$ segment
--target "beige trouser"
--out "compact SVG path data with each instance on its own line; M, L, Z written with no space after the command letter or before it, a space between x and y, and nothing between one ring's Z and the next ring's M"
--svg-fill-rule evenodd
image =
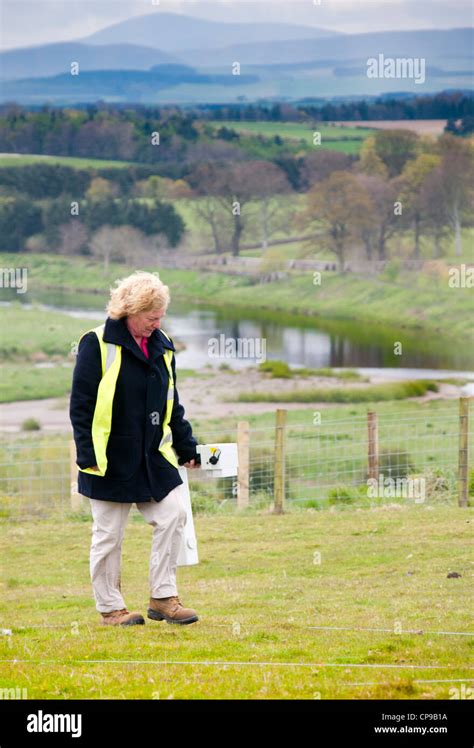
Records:
M90 572L96 608L100 612L109 612L126 608L121 592L121 553L123 538L131 504L103 500L89 499L93 518L92 535L90 554ZM183 485L178 485L159 502L135 502L138 509L153 529L149 576L150 596L158 598L177 595L176 576L177 561L187 517L183 494Z

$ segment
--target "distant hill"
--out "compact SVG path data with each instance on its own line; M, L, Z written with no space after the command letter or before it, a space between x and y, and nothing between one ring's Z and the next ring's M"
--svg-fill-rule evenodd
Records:
M102 69L119 70L124 68L131 69L146 70L156 64L180 62L179 58L156 49L126 44L113 44L101 46L90 46L77 42L58 43L10 50L0 53L0 75L3 80L49 76L69 72L72 60L79 62L81 71Z
M37 100L40 96L48 100L72 101L81 102L100 99L123 101L145 102L153 98L161 89L171 89L176 86L187 84L198 86L220 85L229 88L254 83L259 79L251 75L237 77L232 75L199 73L186 65L155 65L150 71L128 70L111 70L85 71L77 76L72 76L68 73L44 78L5 81L2 85L2 99L7 100Z
M210 50L202 49L197 45L179 52L180 60L195 67L214 67L229 64L229 60L238 60L243 65L287 65L295 63L325 61L341 63L354 63L365 62L368 58L382 53L386 56L399 57L424 57L428 64L451 68L458 66L458 61L463 61L463 68L472 67L472 60L474 35L472 27L447 30L426 30L378 32L345 35L341 37L274 41L254 43L246 39L222 49Z
M167 51L129 44L86 44L74 42L8 51L0 55L1 72L0 101L17 101L25 104L46 102L63 104L101 99L114 102L161 103L215 103L264 100L292 101L317 97L375 96L394 93L426 94L448 89L472 89L472 63L473 29L431 30L346 35L329 38L250 42L248 34L241 37L246 40L223 48L200 42L197 26L193 43L201 47ZM417 83L414 79L367 78L367 59L381 54L386 57L423 58L426 64L425 80ZM79 61L81 76L69 75L71 61ZM183 39L169 38L168 46L181 45ZM234 62L241 63L240 75L232 75ZM202 23L197 19L179 17L180 21ZM162 14L160 20L169 16L176 20L174 14ZM250 26L243 24L222 24L234 27ZM213 45L219 45L223 38L216 37Z
M80 40L84 43L97 45L123 43L155 47L164 51L175 52L198 48L202 50L216 49L243 42L266 42L278 40L317 39L325 37L341 37L345 35L338 32L307 26L272 23L241 23L214 21L171 13L157 12L126 20L112 25Z

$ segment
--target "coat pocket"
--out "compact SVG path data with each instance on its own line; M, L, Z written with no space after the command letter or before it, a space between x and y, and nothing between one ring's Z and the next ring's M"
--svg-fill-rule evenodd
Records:
M111 433L107 445L107 458L108 462L105 477L114 480L119 480L126 481L132 478L139 468L141 461L141 447L139 439L135 436L122 434Z

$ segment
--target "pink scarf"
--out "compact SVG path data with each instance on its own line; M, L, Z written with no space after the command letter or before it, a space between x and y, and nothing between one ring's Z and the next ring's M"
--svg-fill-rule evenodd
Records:
M149 358L148 345L148 338L146 337L142 337L141 342L141 346L140 344L141 349L146 357L147 358Z

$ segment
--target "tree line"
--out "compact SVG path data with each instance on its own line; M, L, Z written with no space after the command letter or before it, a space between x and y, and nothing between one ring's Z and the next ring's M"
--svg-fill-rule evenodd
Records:
M276 122L289 121L306 123L315 128L317 122L416 119L448 119L447 130L456 135L470 135L474 125L473 94L452 92L409 98L383 98L337 103L331 102L288 104L203 105L185 108L136 105L119 106L103 103L72 107L56 108L46 105L28 108L15 104L0 105L0 152L84 157L135 162L139 164L154 164L169 170L167 175L177 178L180 174L171 172L179 163L195 161L206 156L214 159L222 153L236 154L247 149L253 138L242 139L233 130L223 128L219 131L204 126L207 120L268 121ZM259 152L265 158L274 156L276 152L290 154L299 148L278 137L273 138L259 136L258 141ZM158 132L160 148L155 140Z
M207 145L192 159L163 170L173 176L151 173L149 168L132 166L113 169L75 169L46 163L0 169L0 249L7 251L51 251L79 254L95 253L106 262L134 248L137 254L188 245L189 231L174 202L185 199L201 228L193 229L201 244L219 254L229 252L237 256L246 237L258 238L264 250L275 235L309 234L308 251L312 253L324 248L335 254L342 268L354 251L362 251L368 260L389 258L389 241L398 234L411 234L414 259L420 257L422 236L430 239L433 257L441 257L444 238L453 237L457 256L462 255L462 228L472 224L473 171L473 140L446 133L437 140L404 130L379 130L365 140L358 158L320 147L277 155L272 159L252 158L224 142L211 159Z
M320 97L299 103L251 104L205 104L191 108L191 112L195 112L211 120L264 121L278 122L285 121L305 122L309 119L326 122L339 121L348 121L361 122L369 120L394 120L445 119L456 120L474 117L474 95L470 92L453 91L424 95L412 95L394 97L389 95L352 101L332 102Z

